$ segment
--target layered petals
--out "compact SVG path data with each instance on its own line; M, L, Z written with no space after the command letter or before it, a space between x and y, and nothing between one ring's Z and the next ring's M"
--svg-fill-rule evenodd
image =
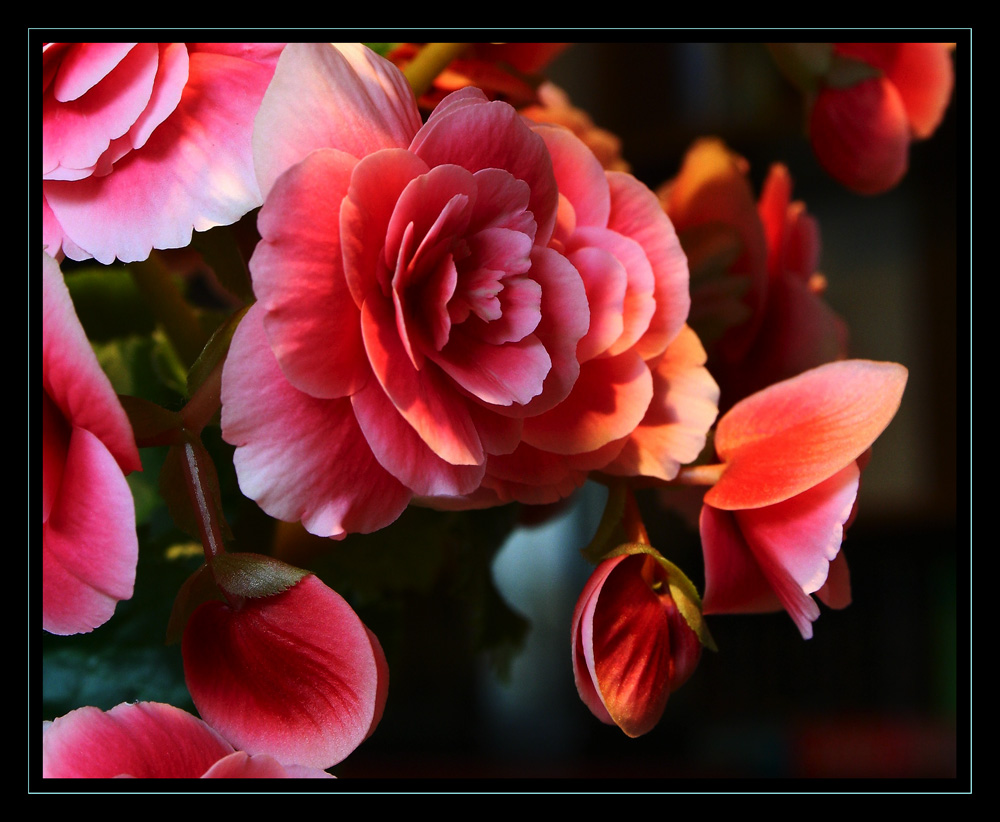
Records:
M281 763L325 769L343 760L372 732L383 714L388 684L388 669L380 644L343 599L310 574L280 594L244 600L240 605L214 600L202 604L187 623L182 646L186 681L200 716L240 750L252 755L266 754Z
M87 633L107 621L113 613L117 602L132 596L138 552L133 499L124 474L141 468L131 426L79 323L57 262L44 254L43 269L43 552L43 628L55 634Z
M268 755L252 756L234 749L232 745L203 721L171 705L151 702L121 703L107 712L91 707L77 709L44 725L42 752L42 778L332 778L323 771L298 765L284 766Z
M738 403L718 422L714 447L724 464L720 478L705 495L700 524L706 572L705 614L787 610L804 638L809 638L819 611L810 594L816 593L832 607L843 607L850 602L849 584L840 546L855 509L861 466L873 441L879 436L897 411L908 374L901 364L864 361L843 361L822 366L775 385Z
M43 150L44 237L49 255L77 259L95 258L101 262L144 260L153 248L178 248L190 243L192 232L234 222L262 202L253 168L250 139L253 120L281 49L281 44L143 44L47 44L44 49Z
M651 731L662 716L670 694L685 682L697 666L701 653L701 642L679 610L667 567L648 553L625 554L601 561L586 584L574 611L572 634L572 651L575 681L581 698L595 716L607 724L616 724L631 738Z

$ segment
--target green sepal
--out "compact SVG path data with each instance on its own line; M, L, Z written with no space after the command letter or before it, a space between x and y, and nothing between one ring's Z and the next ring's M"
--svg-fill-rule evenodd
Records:
M602 516L593 538L581 551L584 558L595 565L601 561L612 547L628 541L623 524L623 518L628 488L623 482L613 482L608 485L609 493Z
M792 84L807 94L817 91L820 81L828 74L833 56L833 43L769 43L767 47L779 69Z
M654 558L666 572L671 596L688 625L696 635L703 646L713 651L718 650L714 640L710 633L701 610L701 600L695 586L679 567L665 558L650 545L639 543L625 543L608 552L602 559L610 559L621 555L646 554Z
M187 380L188 395L193 395L206 380L215 368L224 361L231 343L232 338L238 325L251 305L247 305L230 315L214 332L188 373Z
M824 78L824 83L828 88L841 89L849 88L869 79L882 76L882 72L870 64L855 58L839 55L834 55L829 70Z
M272 596L283 592L296 584L311 572L288 564L269 556L252 553L223 553L210 561L216 584L227 594L233 597L256 598Z

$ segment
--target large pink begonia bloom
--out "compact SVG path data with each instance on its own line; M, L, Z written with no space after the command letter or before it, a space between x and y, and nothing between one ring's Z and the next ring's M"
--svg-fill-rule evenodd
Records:
M847 86L822 85L812 105L809 120L809 134L816 156L825 169L840 183L861 194L879 194L897 185L908 169L910 142L930 137L942 121L954 87L954 70L949 45L941 43L833 43L833 55L854 59L872 68L878 75Z
M725 468L718 482L705 494L700 526L705 563L704 613L751 613L786 609L805 639L812 636L812 624L820 612L811 594L816 593L831 607L843 607L850 602L849 579L840 549L846 524L854 511L860 475L859 461L893 418L899 406L907 378L907 370L899 364L847 359L821 366L759 392L740 402L722 417L716 429L715 448Z
M237 750L217 732L200 719L174 706L153 702L121 703L107 712L94 707L79 708L44 725L42 753L42 777L50 778L333 778L324 771L295 764L284 765L266 754L252 756Z
M825 280L817 271L820 251L819 227L802 202L791 200L792 181L786 166L775 163L770 168L759 198L756 203L748 180L749 164L717 139L700 139L689 149L679 175L660 189L661 202L676 227L692 270L692 323L706 332L710 371L720 384L722 411L754 392L809 369L846 356L847 330L844 322L823 299ZM725 275L720 278L720 260L725 260Z
M110 619L118 601L132 597L138 553L133 497L124 475L142 468L130 423L80 324L57 262L43 253L42 298L43 470L43 629L56 634L87 633Z
M588 580L576 604L572 626L572 654L575 682L581 698L595 716L607 724L616 724L631 738L651 731L663 715L670 694L681 686L695 670L700 659L702 647L700 640L679 611L669 588L667 571L652 555L639 553L621 555L601 562Z
M388 688L388 667L380 644L345 601L311 574L280 594L246 599L237 606L214 599L200 605L185 627L182 646L186 683L201 717L241 750L251 755L266 754L280 762L325 769L343 760L374 731L384 712Z
M152 250L188 246L193 231L233 223L262 202L250 154L253 120L283 44L215 43L47 43L43 49L43 238L48 253L57 258L135 261L146 259Z
M687 309L687 271L671 228L649 191L627 175L608 175L570 131L526 124L508 104L488 101L478 89L459 90L440 103L423 126L406 81L393 65L359 45L295 44L285 49L262 105L254 137L256 165L265 200L258 223L262 239L250 263L257 300L234 335L223 377L223 434L237 448L235 462L242 490L275 518L302 521L307 530L325 537L374 530L392 522L415 496L443 504L459 499L489 505L477 492L506 458L519 464L518 446L543 447L558 461L553 482L566 482L567 457L580 456L583 470L609 463L644 417L653 395L653 374L646 360L660 356L682 329Z

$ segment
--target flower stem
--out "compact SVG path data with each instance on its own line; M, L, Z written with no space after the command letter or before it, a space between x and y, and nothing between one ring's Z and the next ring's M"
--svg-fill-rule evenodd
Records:
M410 63L402 70L417 99L431 87L432 82L447 66L451 61L462 53L469 44L465 43L428 43L421 49Z
M672 482L673 484L686 485L705 485L710 486L717 483L726 467L724 463L719 464L690 466L682 468Z
M198 526L206 557L211 566L211 559L225 552L220 525L215 515L217 507L212 497L211 484L206 473L211 470L210 457L206 466L207 454L198 442L190 440L182 444L182 462L185 480L190 498L198 519Z

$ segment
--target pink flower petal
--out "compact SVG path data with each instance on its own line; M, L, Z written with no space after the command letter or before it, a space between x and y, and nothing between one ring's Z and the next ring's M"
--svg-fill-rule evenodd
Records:
M71 182L51 180L43 184L46 200L71 243L63 245L65 254L82 259L90 255L106 265L116 258L126 262L147 259L152 248L179 248L190 244L193 229L199 231L234 222L263 201L253 169L250 140L254 114L272 74L279 45L273 47L269 60L253 60L212 52L206 43L204 52L189 50L189 78L180 102L172 114L154 130L142 148L131 152L114 164L113 174Z
M300 161L311 151L318 148L335 148L360 158L386 148L406 148L422 123L410 88L397 68L360 44L291 43L284 51L257 116L253 139L255 165L262 192L266 196L274 182L284 170Z
M577 381L569 397L549 412L525 420L524 439L527 444L558 454L580 454L596 450L615 440L628 436L642 421L653 395L653 381L649 369L633 350L614 357L599 358L583 364Z
M410 492L379 465L362 433L348 399L320 400L299 392L288 382L269 348L262 324L263 309L257 304L245 315L233 338L222 379L222 427L224 439L236 446L234 461L242 492L256 501L269 515L288 521L302 521L307 530L321 536L341 536L347 532L371 532L394 521L409 503Z
M550 156L542 139L532 132L512 107L503 103L487 101L483 93L471 88L454 94L463 96L459 105L448 106L443 103L437 107L411 143L410 149L432 166L456 164L472 172L493 168L503 169L528 184L530 190L529 207L538 226L536 242L543 246L551 235L555 220L558 195Z
M769 387L739 402L718 422L714 447L726 468L720 480L705 494L706 504L729 510L763 507L785 500L820 483L856 460L882 432L898 410L908 373L900 364L849 360L824 365Z
M615 475L658 477L665 480L673 480L682 465L693 462L705 447L708 432L718 415L719 388L705 366L706 355L697 335L686 325L663 354L649 363L653 378L653 398L642 421L629 436L617 458L602 470Z
M122 703L106 713L94 707L79 708L45 725L42 752L42 774L44 778L112 778L118 776L142 778L198 778L216 762L233 753L233 747L203 721L173 706L150 702Z
M361 388L371 376L361 337L360 311L351 297L343 269L343 258L339 232L329 230L339 224L341 199L345 196L356 161L347 154L331 150L319 150L288 170L275 183L257 220L261 238L250 261L254 291L264 312L264 325L271 347L288 380L298 389L317 398L329 399L347 396Z
M268 754L282 763L326 769L346 758L370 733L378 711L379 682L381 649L373 645L367 630L347 603L311 574L286 591L273 596L246 600L238 610L216 600L206 602L192 615L184 633L183 650L186 682L201 716L240 749L252 754Z
M272 757L266 754L251 756L242 751L236 751L218 761L202 775L202 778L228 778L235 779L258 778L335 778L331 774L318 769L292 765L284 766Z

